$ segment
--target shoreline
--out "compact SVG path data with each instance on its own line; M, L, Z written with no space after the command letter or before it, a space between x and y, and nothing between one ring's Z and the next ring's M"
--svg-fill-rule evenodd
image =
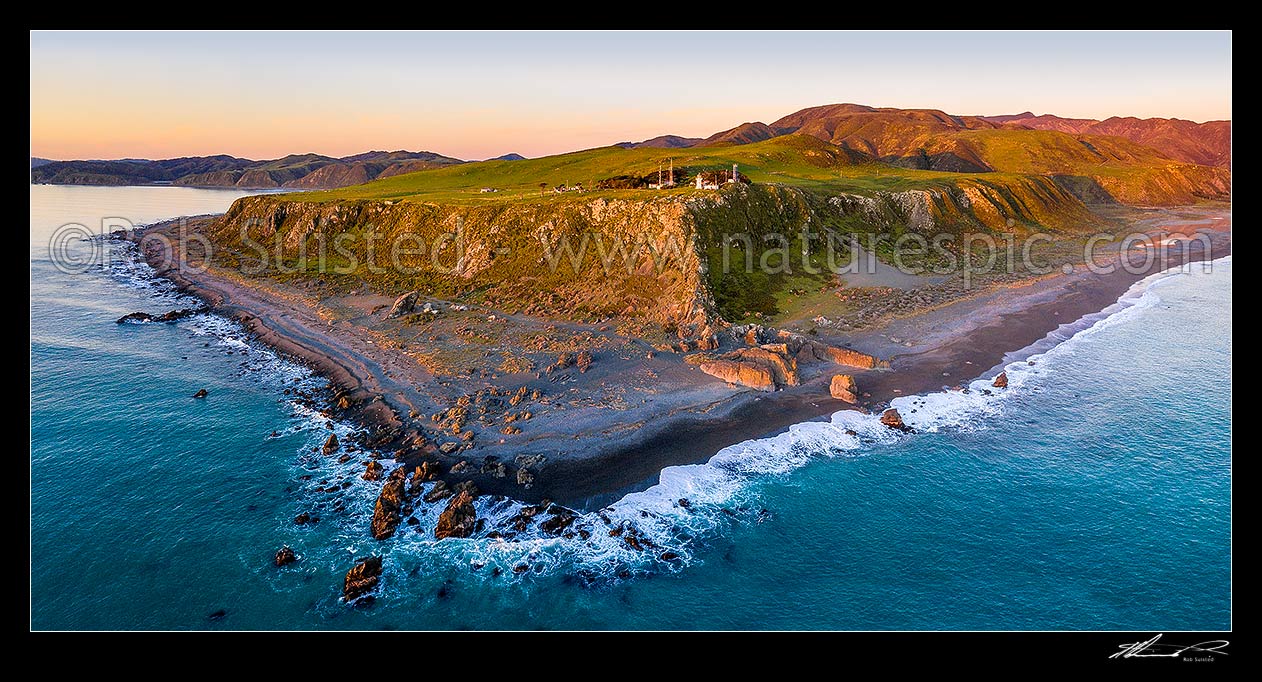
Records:
M1015 302L1010 309L995 313L986 322L927 349L890 356L892 371L854 373L862 391L872 394L866 401L868 406L885 406L895 398L943 390L987 376L1010 355L1046 338L1048 334L1116 303L1133 285L1148 276L1184 264L1215 259L1230 254L1230 232L1216 232L1208 256L1197 246L1186 261L1170 258L1134 275L1121 269L1104 276L1080 273L1031 284L1020 296L1030 302ZM646 439L639 448L609 454L608 460L597 457L574 466L570 476L577 489L588 490L591 500L607 503L635 490L667 466L705 463L722 448L749 440L773 437L799 423L827 420L834 412L851 408L831 398L825 376L805 383L796 392L769 394L735 409L728 417L710 422L674 425L668 432ZM1005 290L957 302L918 314L914 317L946 317L977 312L994 303L995 293L1014 293ZM621 470L611 475L611 465L622 458L633 462L637 471L655 470L628 486ZM857 334L855 344L903 321L896 319L878 329Z
M1061 326L1109 307L1142 277L1186 263L1216 258L1230 253L1230 213L1223 225L1197 226L1212 237L1208 255L1195 241L1185 262L1181 250L1135 274L1119 269L1105 276L1082 272L1052 275L1019 287L1003 287L902 318L890 319L878 327L849 335L856 348L890 347L888 336L907 336L905 329L935 328L930 340L887 356L893 368L887 371L835 370L853 373L864 395L862 408L877 409L897 397L939 390L986 375L1008 355L1041 340ZM772 393L748 391L701 393L707 399L698 404L694 394L666 404L666 415L652 415L625 428L587 434L575 452L554 457L536 471L536 484L529 489L514 488L507 480L476 473L455 480L472 480L484 491L533 503L547 498L578 509L595 509L656 483L661 470L670 466L704 463L723 448L748 440L773 436L798 423L823 420L848 406L828 395L829 370L803 379L801 387ZM155 275L171 280L180 290L204 301L210 311L241 323L255 339L312 368L331 382L331 411L367 430L366 446L397 451L396 458L408 466L422 458L457 461L417 445L418 430L408 427L400 416L409 407L405 387L385 368L322 330L324 323L318 314L303 315L300 305L280 307L263 292L205 273L191 278L178 269L156 270ZM144 231L169 229L185 218L148 226ZM1171 220L1152 219L1164 227L1196 222ZM153 266L158 254L146 252L140 255Z

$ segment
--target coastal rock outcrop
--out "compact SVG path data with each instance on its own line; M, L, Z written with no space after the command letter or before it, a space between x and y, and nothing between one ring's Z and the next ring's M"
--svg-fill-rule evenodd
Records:
M404 503L406 470L400 467L394 471L383 486L376 503L371 523L372 536L379 541L391 537L401 520L400 510Z
M553 516L547 519L540 524L540 529L544 532L554 535L559 535L563 532L576 521L578 517L571 510L555 505L549 511L553 511Z
M328 456L336 452L339 446L339 442L335 433L330 435L323 445L322 450L324 455Z
M880 418L880 422L887 427L903 431L911 431L910 427L906 426L898 410L894 408L888 408L882 414Z
M160 314L155 316L144 312L134 312L123 316L116 320L116 324L141 324L150 322L171 323L189 317L199 312L194 309L181 309Z
M852 404L858 402L858 392L856 383L852 375L838 374L834 375L830 383L830 393L832 397Z
M382 558L378 555L359 560L346 574L344 579L343 596L344 600L349 602L359 598L371 592L378 586L382 570Z
M420 491L422 485L426 482L434 480L438 477L438 464L428 461L426 461L416 466L410 480L409 487L409 494L415 494Z
M474 531L477 522L476 511L473 506L473 497L467 490L461 492L452 499L439 517L435 529L435 537L440 540L451 537L458 538L469 537Z
M365 480L371 481L380 480L384 472L384 467L378 462L374 460L367 463L365 471L361 477Z
M991 385L996 388L1008 388L1008 378L1005 371L1001 371L1001 373L995 377Z
M423 496L423 500L428 503L433 503L452 496L452 491L448 486L446 482L442 480L437 480L431 490Z

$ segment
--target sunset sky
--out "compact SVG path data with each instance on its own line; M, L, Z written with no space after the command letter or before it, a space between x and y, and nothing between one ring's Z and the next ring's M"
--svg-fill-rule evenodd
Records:
M960 33L495 32L487 33L326 33L292 32L197 33L35 32L31 34L31 154L48 158L162 158L223 153L258 159L308 152L340 156L371 150L429 150L469 160L515 152L533 157L667 134L702 137L745 121L771 121L800 108L838 102L909 108L936 108L955 114L1048 113L1093 119L1117 115L1177 117L1200 121L1231 117L1231 34L1226 32Z

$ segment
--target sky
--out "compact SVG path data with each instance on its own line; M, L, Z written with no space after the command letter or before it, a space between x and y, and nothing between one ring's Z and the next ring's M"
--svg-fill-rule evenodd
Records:
M940 109L955 114L1052 113L1067 117L1160 116L1200 121L1231 118L1231 32L323 32L36 32L31 33L31 155L52 159L158 158L225 153L259 160L310 151L337 157L372 150L428 150L471 161L514 152L533 157L670 134L701 138L747 121L769 122L801 108L843 101L885 107Z

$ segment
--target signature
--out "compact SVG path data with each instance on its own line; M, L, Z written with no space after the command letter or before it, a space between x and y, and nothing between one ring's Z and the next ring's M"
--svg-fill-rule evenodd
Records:
M1227 654L1223 649L1230 643L1226 640L1212 640L1190 645L1177 645L1161 643L1162 634L1158 634L1146 641L1130 643L1119 645L1119 650L1111 655L1110 659L1125 658L1178 658L1186 654L1192 655L1201 654Z

